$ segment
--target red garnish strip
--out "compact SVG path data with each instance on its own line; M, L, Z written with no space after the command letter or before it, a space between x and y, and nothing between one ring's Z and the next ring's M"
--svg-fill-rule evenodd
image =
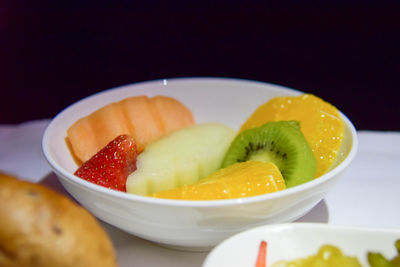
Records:
M265 241L261 241L260 246L259 244L259 249L257 258L255 267L266 267L267 261L267 242Z

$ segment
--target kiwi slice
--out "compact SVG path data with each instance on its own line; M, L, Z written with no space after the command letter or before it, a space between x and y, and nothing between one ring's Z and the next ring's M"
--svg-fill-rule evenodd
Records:
M300 123L297 121L278 121L276 122L269 122L259 127L246 130L237 135L231 144L222 163L223 168L238 162L244 162L250 160L254 160L266 162L271 162L275 163L281 172L286 184L288 188L304 183L313 179L316 172L316 160L312 151L308 143L300 129Z

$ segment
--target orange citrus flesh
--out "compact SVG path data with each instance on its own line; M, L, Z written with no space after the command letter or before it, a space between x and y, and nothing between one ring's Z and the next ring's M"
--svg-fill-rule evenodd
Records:
M196 183L173 189L162 191L152 194L153 197L162 198L186 200L211 200L239 198L254 196L278 191L286 188L284 180L278 168L271 162L248 161L234 164L226 168L221 169Z
M296 120L300 121L301 130L309 143L316 158L317 162L317 169L315 177L318 177L325 173L332 165L336 157L342 142L344 133L343 122L336 107L311 94L304 94L296 97L291 96L285 97L279 97L273 98L264 104L258 107L248 120L241 126L240 131L250 128L260 126L270 121L291 120Z

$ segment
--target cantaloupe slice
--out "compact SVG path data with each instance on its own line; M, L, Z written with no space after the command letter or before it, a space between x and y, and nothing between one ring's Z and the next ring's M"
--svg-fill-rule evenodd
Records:
M151 102L154 110L158 111L158 115L160 119L160 123L167 133L177 129L181 128L192 123L193 119L192 114L186 112L186 107L180 104L176 99L172 98L165 98L161 96L156 96L151 99ZM174 119L178 117L180 118L180 120Z
M118 102L112 103L105 106L87 116L80 119L71 126L67 131L67 138L74 157L79 161L83 162L87 160L117 136L123 134L131 135L135 140L138 149L138 153L142 152L147 144L177 129L189 126L194 124L194 119L190 110L180 102L173 98L165 96L157 96L150 98L146 96L137 96L124 99Z
M165 133L165 129L160 122L158 111L154 108L152 104L153 100L151 100L146 96L139 96L125 99L126 100L121 101L122 107L128 122L129 131L133 137L134 136L138 151L143 151L146 144L161 137ZM171 119L173 120L177 120L177 116ZM163 97L161 98L167 100L168 98Z

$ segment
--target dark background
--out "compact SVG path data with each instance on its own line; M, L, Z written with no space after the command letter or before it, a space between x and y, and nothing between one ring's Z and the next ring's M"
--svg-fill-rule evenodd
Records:
M10 1L4 2L0 1L0 86L1 90L0 123L14 124L29 120L52 117L76 100L102 90L129 83L164 78L202 76L234 77L275 83L315 94L334 104L350 118L358 129L385 130L400 130L399 76L400 70L400 1L336 1L332 3L325 1L218 1L211 3L204 1L159 1L151 0L144 2L126 1Z

